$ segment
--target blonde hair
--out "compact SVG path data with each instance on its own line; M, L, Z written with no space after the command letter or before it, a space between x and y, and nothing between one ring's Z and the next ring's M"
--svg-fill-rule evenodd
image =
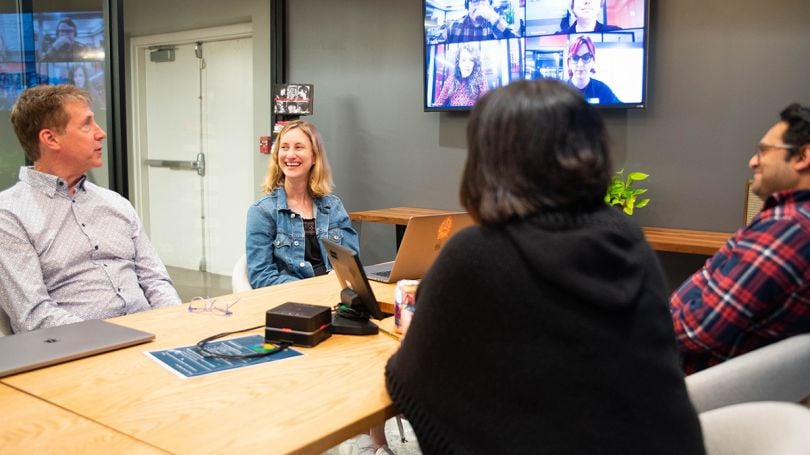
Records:
M294 129L299 128L311 141L314 163L310 170L308 188L311 197L321 197L331 194L333 185L330 166L326 157L322 139L318 131L313 124L302 120L288 122L279 133L273 145L265 180L261 188L263 193L267 194L284 185L285 177L278 164L278 158L281 141L285 134Z

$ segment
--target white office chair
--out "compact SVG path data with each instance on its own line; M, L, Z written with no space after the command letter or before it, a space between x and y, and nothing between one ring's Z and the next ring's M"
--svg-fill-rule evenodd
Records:
M0 336L12 335L13 333L10 324L10 320L8 316L4 310L0 309Z
M248 274L246 260L246 255L243 254L237 261L232 272L232 291L235 293L250 290L252 289L249 279Z
M707 455L803 455L810 454L810 410L801 405L783 402L751 402L724 407L701 413L700 418Z
M784 401L798 403L810 394L810 333L791 337L744 354L686 377L686 383L691 400L698 413L734 404L755 401Z

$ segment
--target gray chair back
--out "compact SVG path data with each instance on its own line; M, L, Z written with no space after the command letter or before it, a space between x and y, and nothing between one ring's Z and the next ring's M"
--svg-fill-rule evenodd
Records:
M728 405L754 401L785 401L797 403L810 395L810 333L791 337L744 354L686 377L686 383L691 400L699 413Z
M707 455L810 455L810 410L801 405L783 402L751 402L724 407L701 413L700 418Z

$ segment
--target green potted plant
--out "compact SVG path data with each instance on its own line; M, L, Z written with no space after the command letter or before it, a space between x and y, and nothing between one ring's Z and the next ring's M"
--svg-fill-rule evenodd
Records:
M638 196L647 192L647 188L639 188L633 187L634 182L642 181L648 178L649 174L638 172L629 172L625 178L624 173L624 169L620 169L611 177L605 197L605 202L612 206L620 206L625 214L632 215L635 209L643 208L650 202L649 198L638 199Z

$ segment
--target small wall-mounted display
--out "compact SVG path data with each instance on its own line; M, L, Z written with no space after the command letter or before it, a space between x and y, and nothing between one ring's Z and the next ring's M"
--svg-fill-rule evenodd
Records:
M278 115L289 115L293 116L313 114L314 84L273 84L273 114Z

